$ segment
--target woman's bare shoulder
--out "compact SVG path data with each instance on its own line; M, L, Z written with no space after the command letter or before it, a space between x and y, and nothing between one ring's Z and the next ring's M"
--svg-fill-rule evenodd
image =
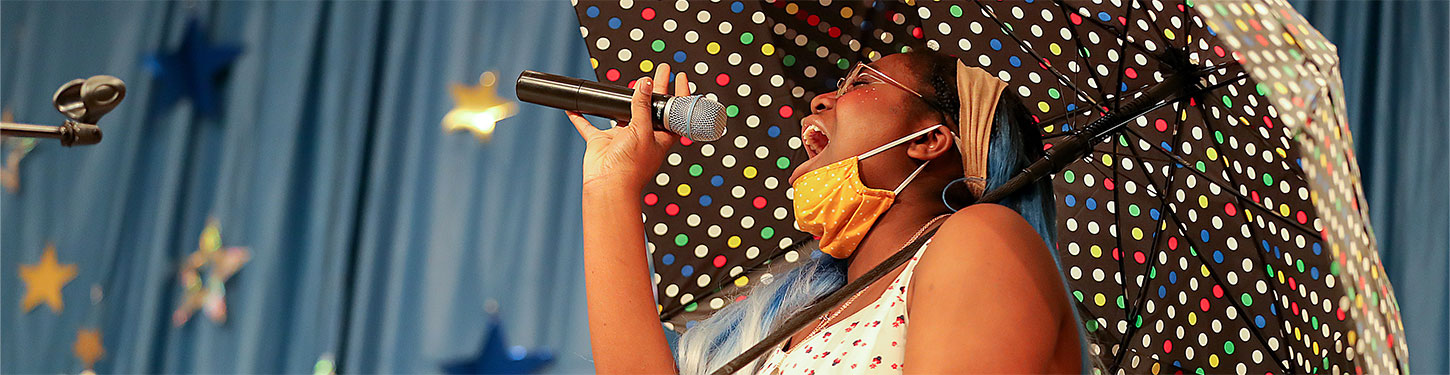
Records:
M1041 237L1021 215L1007 207L995 204L976 204L952 214L933 237L929 250L924 252L914 278L931 279L950 285L970 285L975 282L1017 280L1020 284L1016 286L1002 285L1007 288L1021 287L1039 289L1060 283L1060 277L1052 254Z

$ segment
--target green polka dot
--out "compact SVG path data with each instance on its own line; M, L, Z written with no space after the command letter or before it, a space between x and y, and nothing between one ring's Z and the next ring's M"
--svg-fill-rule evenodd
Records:
M739 113L739 108L735 105L729 105L726 109L726 113L728 117L736 117Z
M950 14L954 17L961 17L964 13L962 9L959 5L952 5L949 9Z
M1128 208L1128 212L1129 212L1131 216L1136 217L1140 215L1141 213L1139 206L1135 204L1131 204Z
M1202 161L1197 161L1195 165L1195 167L1198 171L1202 172L1206 172L1206 164Z
M1127 137L1121 135L1117 138L1119 139L1119 143L1121 146L1128 147L1130 146Z
M1048 93L1051 98L1056 99L1060 99L1061 95L1060 91L1055 88L1049 88Z
M742 44L748 45L754 42L754 38L753 34L749 32L746 32L741 34L740 40Z
M1220 131L1216 131L1214 132L1215 136L1215 139L1218 144L1220 144L1224 143L1224 137L1222 132Z
M1117 304L1120 309L1125 309L1126 307L1126 301L1124 296L1123 295L1119 295L1117 299Z
M665 49L666 43L662 40L656 39L658 40L653 41L651 45L653 50L656 52L661 52Z
M1088 331L1090 332L1094 332L1098 330L1099 328L1098 322L1095 320L1088 320L1085 325Z
M1226 341L1224 344L1224 350L1225 354L1231 355L1234 353L1235 349L1234 343L1230 341Z
M1300 259L1296 261L1296 268L1298 272L1303 273L1305 270L1304 262Z
M782 62L785 66L789 67L793 66L796 62L796 58L792 55L786 55L782 58Z
M1193 7L1195 6L1193 1L1189 0L1187 0L1186 3L1187 6L1189 7Z
M1079 55L1083 57L1090 57L1091 55L1090 51L1085 47L1078 49L1078 51Z
M1266 172L1263 176L1264 184L1267 186L1272 186L1273 182L1273 179L1271 175L1267 173Z
M790 166L790 162L789 158L785 157L780 157L779 159L778 157L776 164L779 169L786 169Z
M686 306L685 309L686 312L693 312L697 310L698 308L698 302L692 302Z
M1082 292L1080 291L1075 291L1074 290L1073 295L1077 300L1079 302L1083 302L1084 300L1084 296Z
M1262 96L1267 95L1268 91L1267 87L1266 85L1262 83L1258 83L1256 86L1257 93Z
M1156 279L1156 266L1150 268L1149 277L1151 279Z
M1232 102L1230 96L1226 95L1224 95L1223 97L1222 95L1222 100L1223 104L1227 107L1231 107L1232 106Z
M839 68L843 70L848 69L850 66L850 61L844 58L840 58L835 65Z
M1070 184L1074 182L1075 180L1075 176L1074 172L1069 170L1064 172L1064 181Z
M1141 315L1137 315L1135 319L1135 327L1141 328L1143 324L1143 318Z
M688 242L688 235L682 233L677 235L675 238L675 244L678 246L684 246L689 243Z
M1243 293L1240 298L1242 303L1244 307L1247 307L1252 306L1253 302L1251 295L1247 293Z
M689 167L689 172L691 176L697 177L701 175L703 171L702 166L698 164L694 164Z
M1267 274L1270 277L1274 277L1275 274L1273 266L1271 265L1266 264L1265 266Z
M761 237L764 239L770 239L774 236L774 232L773 228L769 227L764 227L761 231Z

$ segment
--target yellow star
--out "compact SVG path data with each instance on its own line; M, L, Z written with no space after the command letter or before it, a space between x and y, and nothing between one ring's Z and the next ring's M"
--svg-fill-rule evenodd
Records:
M27 313L42 302L46 303L57 315L62 311L64 306L61 293L62 288L70 281L75 278L77 273L76 266L72 264L60 264L57 259L54 244L47 244L39 263L34 265L20 265L20 276L26 286L26 292L22 300L22 309Z
M444 118L442 124L445 131L451 132L461 129L471 131L479 141L486 141L491 135L497 122L515 114L517 110L517 104L498 97L496 93L497 74L493 72L484 72L480 78L480 84L476 86L471 86L456 84L449 87L455 102L455 108L447 113Z
M105 352L100 332L94 329L80 329L75 342L73 346L73 350L76 356L82 363L87 370L92 369L95 362L104 356Z

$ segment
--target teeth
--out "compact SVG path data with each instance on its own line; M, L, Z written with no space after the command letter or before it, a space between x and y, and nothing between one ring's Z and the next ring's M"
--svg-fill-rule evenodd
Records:
M816 125L808 125L804 134L804 143L808 151L812 154L819 154L829 141L827 136L823 129Z

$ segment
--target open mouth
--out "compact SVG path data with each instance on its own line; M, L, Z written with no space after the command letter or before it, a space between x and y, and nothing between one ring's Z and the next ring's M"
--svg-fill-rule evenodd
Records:
M804 129L801 136L803 145L807 153L808 158L813 158L820 153L829 144L829 138L823 128L816 124L809 124Z

